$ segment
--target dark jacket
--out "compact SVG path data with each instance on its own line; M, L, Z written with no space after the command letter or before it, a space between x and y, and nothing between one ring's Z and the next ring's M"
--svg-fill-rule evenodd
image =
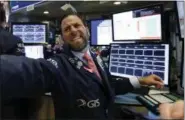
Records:
M39 96L45 92L51 91L54 103L55 111L55 115L56 119L105 119L112 118L112 106L114 102L114 96L117 94L123 94L132 90L133 87L128 79L124 78L125 79L113 80L109 78L111 78L104 70L104 66L100 59L98 58L92 53L91 54L103 80L100 80L95 74L88 71L83 67L88 66L72 54L68 48L66 47L62 53L54 56L48 60L40 59L36 60L23 57L9 56L0 56L0 70L1 68L0 76L1 78L0 83L2 87L1 92L3 102L4 101L12 98L29 97L35 97Z
M2 118L0 119L19 119L17 120L23 119L27 119L31 117L29 116L34 116L34 114L37 108L36 109L38 98L37 100L35 99L22 98L18 98L16 99L10 99L6 101L1 102L1 114ZM19 37L13 35L1 27L0 28L0 55L12 55L21 56L25 56L24 47L24 45L22 41ZM15 80L14 78L11 80ZM28 109L29 107L29 111Z
M22 41L19 37L12 35L12 34L1 27L0 28L0 55L4 54L15 55L19 56L22 55L24 56L25 54L24 49L24 45Z

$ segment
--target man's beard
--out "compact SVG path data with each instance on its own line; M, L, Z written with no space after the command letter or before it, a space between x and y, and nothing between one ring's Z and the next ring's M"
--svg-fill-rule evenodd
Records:
M90 36L86 30L86 36L84 38L83 44L79 47L78 48L74 47L71 45L69 45L70 49L73 51L80 52L84 50L88 45L89 44L88 41Z
M84 40L82 45L81 46L77 48L78 47L74 47L71 45L69 45L70 49L73 51L80 52L84 50L87 46L88 45L88 41L86 40Z

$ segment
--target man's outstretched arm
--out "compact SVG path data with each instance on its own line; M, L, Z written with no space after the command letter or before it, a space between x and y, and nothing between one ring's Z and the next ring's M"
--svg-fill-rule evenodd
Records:
M32 97L37 96L43 94L46 90L50 89L53 80L56 80L59 75L57 75L58 72L55 66L46 60L42 59L34 60L36 59L30 59L25 57L11 56L7 55L3 55L1 56L0 57L0 91L1 99L8 99L18 97Z

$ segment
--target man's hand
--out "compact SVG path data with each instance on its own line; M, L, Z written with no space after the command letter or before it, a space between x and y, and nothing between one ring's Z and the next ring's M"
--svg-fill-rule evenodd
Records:
M139 78L139 81L141 85L146 85L150 86L154 85L155 87L159 89L163 87L164 85L163 80L161 80L161 78L156 75L150 75L148 76Z
M161 104L159 107L160 115L161 119L179 119L177 120L182 119L184 119L184 101L180 100L181 101L178 101L172 104L168 103Z

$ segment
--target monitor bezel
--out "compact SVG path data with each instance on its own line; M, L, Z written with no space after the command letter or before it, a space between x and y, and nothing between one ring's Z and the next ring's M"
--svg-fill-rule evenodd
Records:
M44 25L45 27L45 31L46 29L45 34L45 41L43 42L25 42L22 40L24 44L43 44L47 42L48 40L47 41L48 31L48 25L46 23L36 22L12 22L11 25L11 32L13 35L13 26L16 25Z
M177 18L176 20L177 20L177 31L178 31L178 34L177 34L179 36L179 40L183 41L185 39L182 37L181 30L180 31L179 12L178 13L177 2L182 2L182 1L174 1L175 16ZM184 2L184 1L183 2Z
M163 41L164 37L164 34L163 29L164 25L163 27L164 22L163 18L164 19L163 5L161 4L157 4L153 5L150 5L141 7L135 8L128 10L127 10L120 12L112 14L112 37L113 41L119 42L117 41L122 42L130 42L128 41L132 42L130 41L141 42L148 42L146 43L155 42L163 42L164 40ZM159 6L160 8L161 22L161 39L143 39L145 40L140 39L136 39L122 40L115 40L114 31L114 21L113 23L114 19L113 21L113 15L126 12L137 10L148 8L151 8L156 7Z
M115 44L122 44L126 45L141 44L145 44L143 45L148 44L153 44L155 45L158 44L156 45L160 44L164 44L169 46L169 51L168 49L169 54L168 67L168 84L166 85L167 84L163 85L166 87L171 86L171 80L170 76L171 66L170 68L171 59L172 55L170 54L171 48L169 43L158 43L150 42L144 43L146 42L141 43L135 42L137 43L111 43L110 46L110 53L108 63L109 63L108 70L109 74L114 77L121 77L119 76L111 75L111 72L109 71L110 69L110 60L112 45Z
M111 23L112 23L112 19L111 18L109 19L105 19L102 18L98 19L93 19L89 20L90 26L90 31L89 29L90 35L90 39L89 37L90 42L90 46L109 46L111 44L107 45L108 44L102 45L104 44L100 45L93 45L92 42L92 33L91 35L92 32L91 25L92 27L91 23L92 21L96 21L103 20L101 21L107 20L111 20ZM112 40L113 42L113 39ZM112 25L112 24L111 24L111 25Z

